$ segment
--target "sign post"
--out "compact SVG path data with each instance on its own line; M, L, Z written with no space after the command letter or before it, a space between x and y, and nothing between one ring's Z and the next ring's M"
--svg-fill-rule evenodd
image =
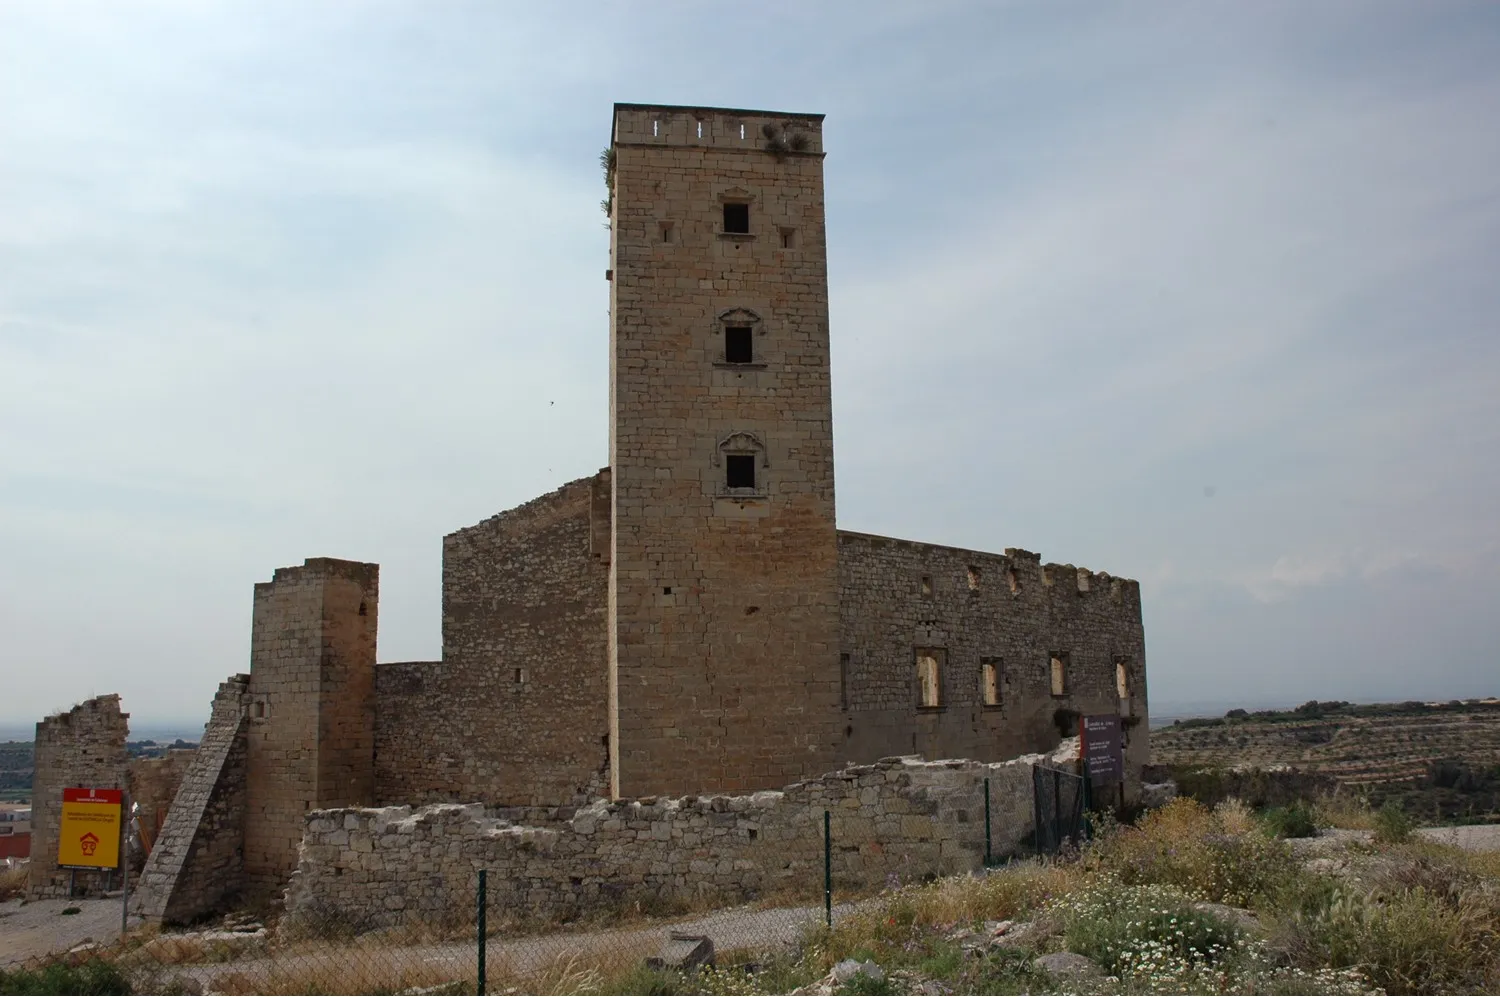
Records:
M58 865L63 868L97 870L118 868L120 864L122 789L64 788L58 833Z
M1121 719L1116 713L1115 714L1086 715L1080 718L1080 734L1084 773L1087 785L1110 785L1119 787L1117 793L1123 800L1124 766L1123 750L1124 743Z

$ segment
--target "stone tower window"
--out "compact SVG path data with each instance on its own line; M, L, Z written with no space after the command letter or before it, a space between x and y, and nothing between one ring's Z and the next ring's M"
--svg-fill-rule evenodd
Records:
M943 655L942 649L918 648L916 652L916 675L918 690L918 707L923 708L937 708L942 705L941 694L941 662Z
M764 484L758 471L769 466L764 443L759 437L752 433L741 431L731 434L719 443L715 453L714 464L725 468L721 493L731 497L737 495L756 496L764 494Z
M981 662L981 700L984 706L992 707L1001 705L1000 686L1000 659L996 657L982 657Z
M751 326L725 326L725 362L731 364L748 364L753 362L753 330Z
M744 489L754 492L756 486L755 459L754 455L727 455L726 460L726 486L731 490Z
M1130 699L1131 693L1128 663L1125 659L1118 659L1115 664L1117 693L1121 700Z
M760 315L746 308L731 308L717 314L713 333L720 340L715 362L723 365L764 367L762 349L758 349L755 340L765 334Z
M1069 660L1069 654L1062 652L1054 652L1050 658L1051 695L1055 697L1063 697L1068 694L1067 679L1067 671Z
M749 217L749 204L744 202L728 202L723 205L723 229L724 233L741 234L749 234L750 230Z

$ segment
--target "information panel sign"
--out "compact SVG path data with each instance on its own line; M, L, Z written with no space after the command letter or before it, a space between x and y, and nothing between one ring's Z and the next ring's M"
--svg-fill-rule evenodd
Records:
M1088 774L1093 781L1100 783L1122 782L1124 773L1123 756L1123 735L1120 718L1117 714L1084 715L1080 721L1083 755Z
M112 869L118 867L122 803L122 791L118 789L64 788L58 835L58 866L93 869Z

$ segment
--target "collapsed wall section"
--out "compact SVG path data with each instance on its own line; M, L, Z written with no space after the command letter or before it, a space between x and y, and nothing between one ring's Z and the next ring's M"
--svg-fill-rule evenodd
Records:
M904 751L931 757L1005 758L1050 748L1076 731L1080 714L1120 714L1126 737L1127 792L1136 793L1141 767L1150 762L1144 636L1138 583L1066 565L1042 564L1036 554L1014 549L1000 555L840 530L841 689L846 756L861 762Z
M58 837L63 789L77 787L119 789L127 788L128 751L126 746L129 714L120 712L120 696L112 694L91 699L65 712L38 721L35 736L32 817L32 843L27 892L28 899L69 896L70 876L75 896L96 896L111 888L118 874L113 870L70 870L57 867Z
M491 908L522 924L562 920L614 910L636 901L740 901L773 895L821 900L823 884L823 814L830 812L833 883L841 888L875 888L979 868L985 851L984 782L990 780L992 850L997 857L1015 852L1032 830L1032 765L1045 761L1064 766L1076 755L1076 740L1050 759L1037 755L994 764L897 758L845 769L779 790L743 795L594 803L545 827L522 826L494 817L480 804L333 810L309 814L297 875L287 893L287 920L317 922L330 916L365 929L439 922L472 909L477 870L487 869Z
M553 804L581 802L606 790L607 745L606 625L609 473L607 469L443 538L443 661L377 665L376 770L380 802L480 800L491 804Z
M187 922L215 910L242 886L246 776L249 675L236 675L220 685L213 702L211 717L145 864L132 905L136 913L150 921Z

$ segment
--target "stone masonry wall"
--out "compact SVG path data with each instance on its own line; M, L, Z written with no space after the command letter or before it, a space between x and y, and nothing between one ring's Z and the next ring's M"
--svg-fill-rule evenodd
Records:
M469 918L478 869L488 869L491 909L520 922L563 920L641 899L739 901L773 894L821 899L823 879L823 812L830 811L835 888L868 888L978 868L984 853L983 780L990 778L993 849L998 857L1014 852L1032 830L1032 765L1045 759L1039 755L996 764L894 758L833 772L818 779L750 795L597 802L548 827L524 827L489 815L481 805L434 805L414 812L408 807L330 810L309 815L297 873L286 895L289 920L333 917L366 929ZM1059 765L1077 757L1075 740L1049 759Z
M45 718L36 725L33 786L32 841L27 898L67 897L71 871L57 867L57 838L63 788L76 787L123 789L127 788L127 760L128 714L121 713L119 695L107 695L88 700L66 712ZM106 871L81 870L74 873L76 896L99 895L113 882L117 874Z
M170 807L195 756L195 748L170 749L165 756L153 758L131 758L128 763L127 780L131 800L138 808L137 819L148 844L155 842L164 823Z
M900 752L994 760L1052 748L1065 735L1076 734L1078 714L1119 713L1124 717L1128 793L1138 792L1140 768L1149 762L1145 650L1138 583L1069 565L1041 564L1037 555L1011 548L1001 555L840 531L839 540L846 755L861 762ZM941 689L937 708L919 707L915 654L919 648L939 650ZM999 703L986 706L983 696L983 662L994 662L999 674ZM1065 695L1052 695L1051 659L1058 655L1065 663ZM1122 700L1117 687L1117 664L1125 665L1127 696Z
M444 538L443 661L377 665L376 766L379 801L409 803L476 799L491 804L552 804L584 801L605 791L607 753L606 608L607 556L597 519L607 515L608 473L603 471Z
M612 147L615 157L611 238L611 468L614 478L613 557L610 593L611 745L615 797L771 788L830 769L838 760L837 648L838 611L821 116L616 104ZM762 127L790 123L806 144L780 156L766 151ZM728 362L727 327L750 328L751 362ZM726 231L725 204L746 205L749 232ZM754 485L729 485L729 467L750 460Z
M221 684L213 702L210 720L143 870L131 904L136 913L151 921L188 922L217 909L242 888L246 797L246 771L249 675L237 675Z
M277 569L271 582L256 584L252 626L244 870L251 900L264 898L281 889L294 867L305 813L322 807L373 803L374 670L378 604L378 565L314 557L301 566Z

